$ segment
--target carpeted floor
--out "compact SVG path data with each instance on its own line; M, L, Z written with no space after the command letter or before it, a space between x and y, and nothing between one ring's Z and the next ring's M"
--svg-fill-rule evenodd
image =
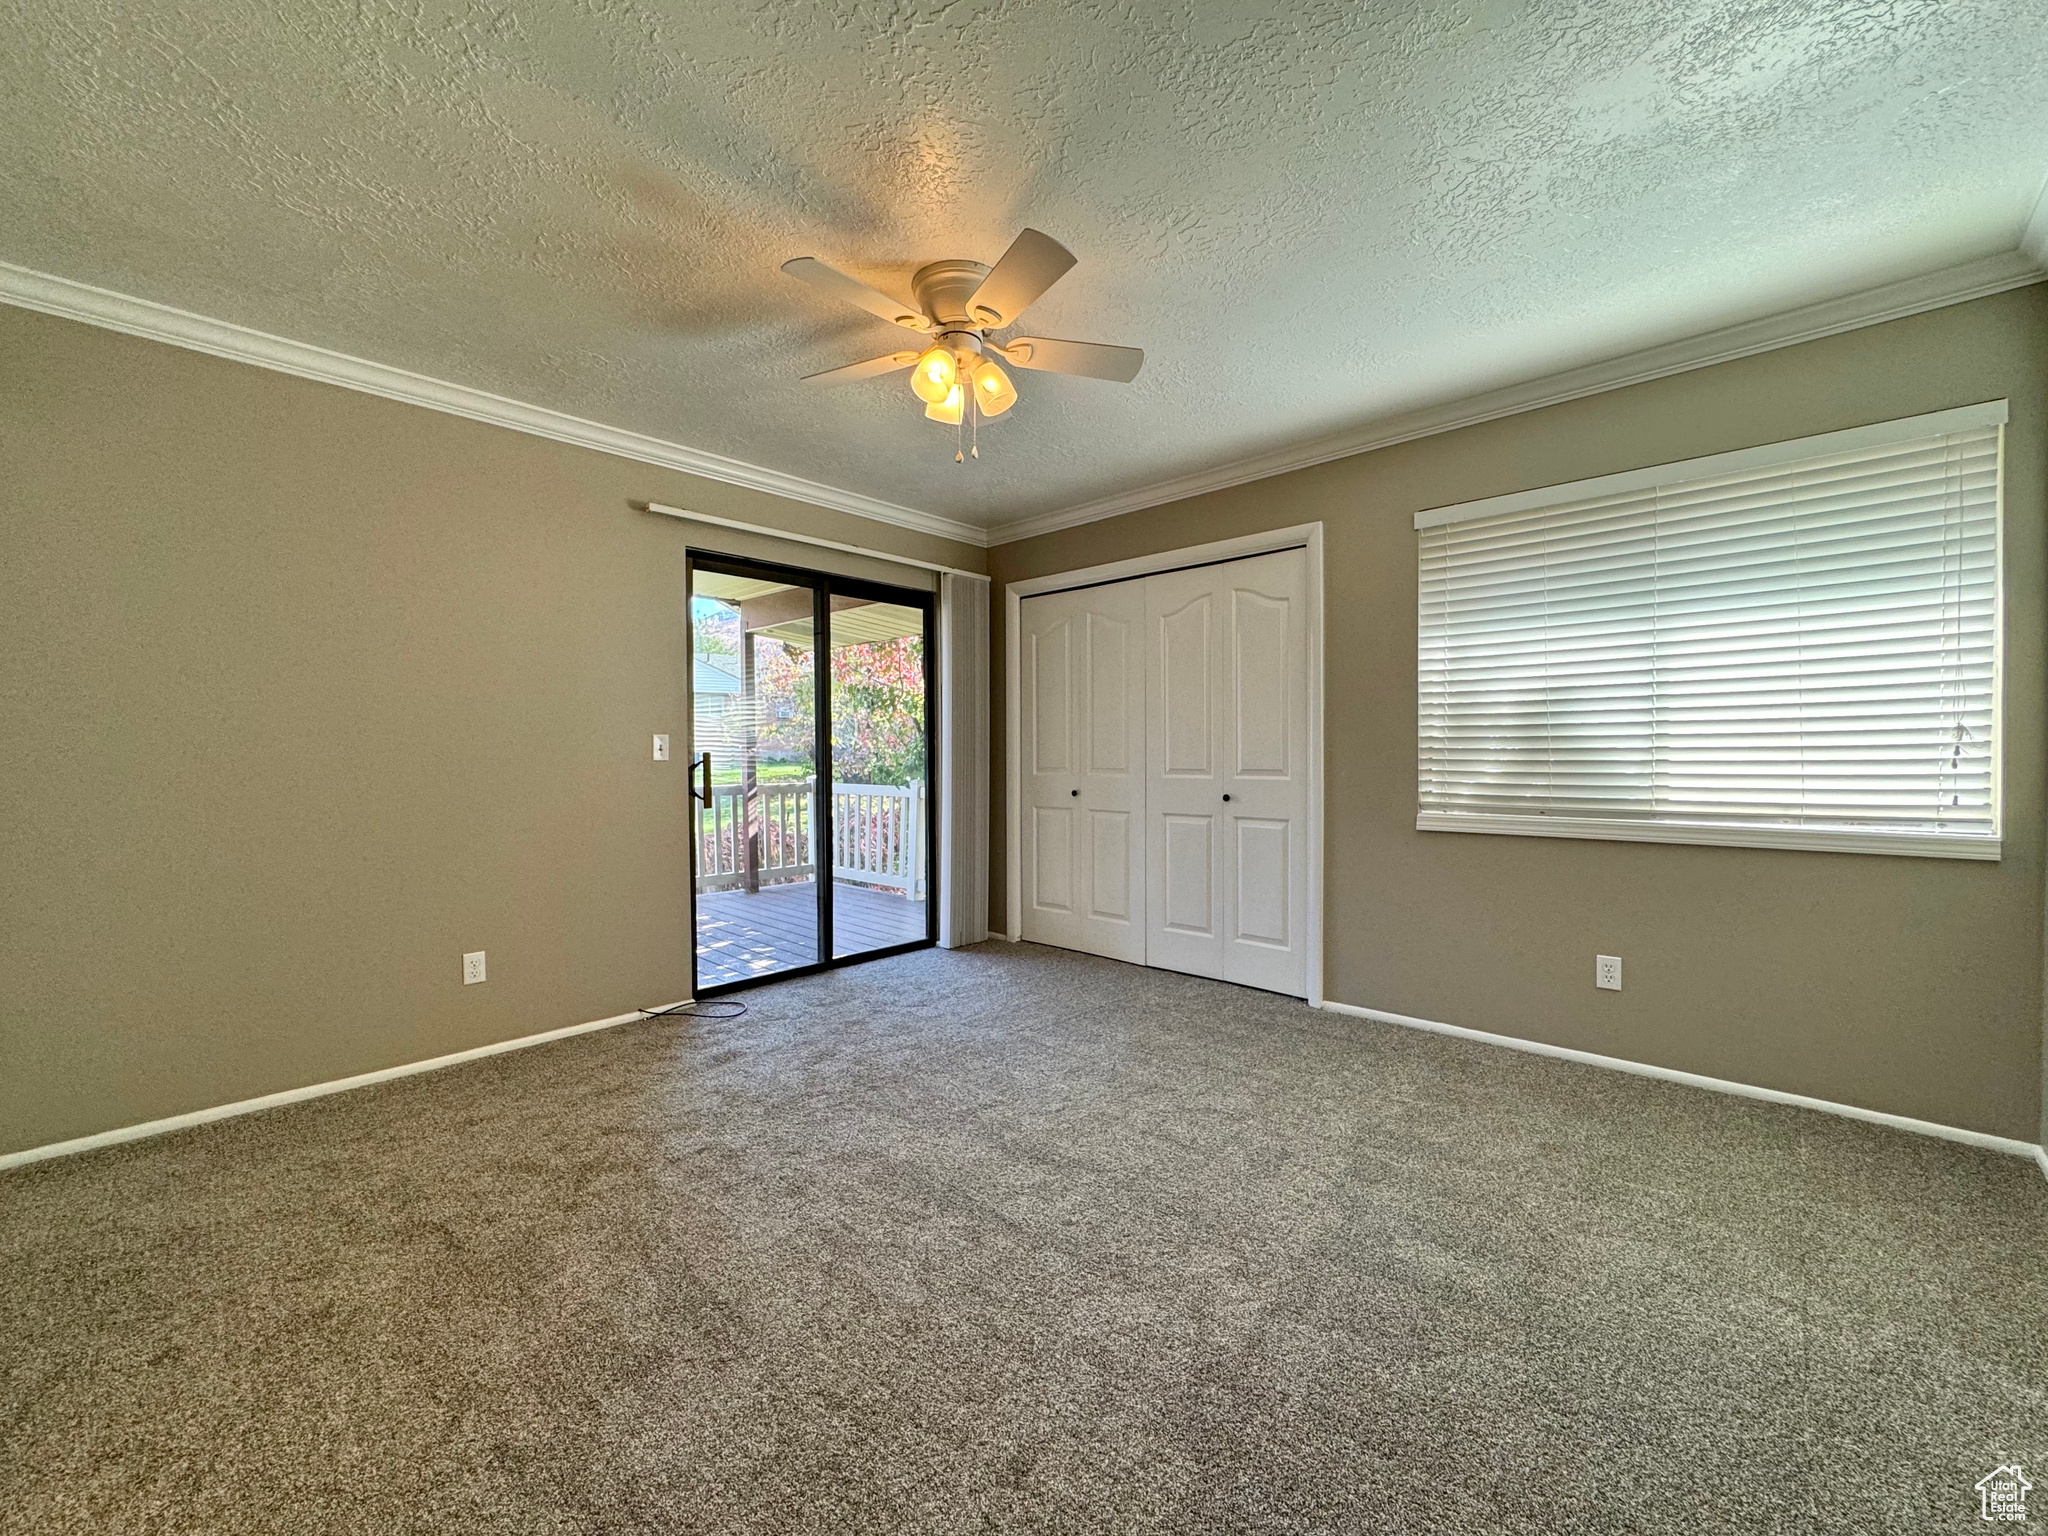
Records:
M1277 997L1027 946L924 953L751 992L743 1019L635 1025L0 1178L0 1528L10 1533L912 1532L1915 1532L1982 1529L1973 1483L1999 1463L2022 1462L2048 1495L2048 1191L2034 1166L1964 1147L1311 1011Z

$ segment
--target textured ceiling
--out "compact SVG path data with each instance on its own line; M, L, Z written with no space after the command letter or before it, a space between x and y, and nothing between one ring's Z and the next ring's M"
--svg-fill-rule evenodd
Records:
M333 4L0 0L0 258L980 524L1057 508L1372 419L2013 247L2048 169L2048 29L2039 0L1748 0L1187 5L1126 0L471 4L394 0ZM904 334L782 277L782 260L811 253L899 294L922 262L951 255L992 261L1024 224L1048 230L1081 258L1021 331L1144 346L1149 364L1132 387L1025 373L1020 406L984 433L980 462L955 466L950 432L924 421L901 376L813 392L797 376L898 347Z

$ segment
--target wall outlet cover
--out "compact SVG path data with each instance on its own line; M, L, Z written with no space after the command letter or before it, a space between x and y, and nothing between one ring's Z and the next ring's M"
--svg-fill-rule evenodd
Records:
M1620 957L1600 955L1596 957L1596 987L1601 989L1622 990L1622 963Z
M465 985L484 982L486 978L486 952L464 953L463 960L463 981Z

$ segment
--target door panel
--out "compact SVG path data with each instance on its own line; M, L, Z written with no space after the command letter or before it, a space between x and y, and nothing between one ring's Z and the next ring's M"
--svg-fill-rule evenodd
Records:
M1120 811L1090 811L1089 818L1091 853L1091 916L1127 923L1131 917L1131 863L1129 855L1134 819L1129 813Z
M924 748L928 743L930 658L926 612L919 607L833 593L827 620L831 752L829 842L833 957L848 958L923 940L930 925L930 776Z
M1127 709L1126 684L1133 663L1134 625L1102 613L1092 612L1086 615L1089 657L1088 724L1088 767L1092 773L1123 774L1132 771L1134 750L1143 743L1134 742Z
M1225 785L1233 829L1226 840L1224 881L1230 910L1224 926L1222 975L1229 981L1300 996L1307 993L1307 708L1306 555L1297 549L1214 567L1228 630L1230 735L1226 759L1236 767Z
M1021 604L1023 647L1020 762L1026 769L1022 808L1033 839L1023 874L1023 937L1139 963L1144 959L1143 738L1144 677L1138 642L1143 625L1143 594L1128 583L1027 599Z
M1232 626L1231 669L1234 759L1238 776L1284 777L1289 773L1288 739L1289 690L1283 685L1289 671L1287 645L1290 603L1268 597L1257 590L1237 590L1232 593Z
M1206 816L1170 815L1163 818L1162 927L1179 934L1206 939L1212 937L1215 907L1214 852L1214 819Z
M1148 930L1148 963L1299 995L1306 995L1306 704L1305 555L1291 551L1147 578L1149 738L1159 769L1148 776L1147 805L1151 897L1156 918Z
M1071 913L1073 905L1072 859L1072 813L1066 806L1033 808L1033 903L1041 911Z
M1223 674L1216 578L1211 570L1201 569L1145 577L1148 623L1148 743L1156 770L1147 776L1148 891L1154 916L1147 935L1147 962L1153 966L1213 977L1222 976L1221 925L1223 917L1220 776L1220 705L1218 683Z
M1158 691L1163 712L1159 738L1161 771L1169 777L1210 777L1213 764L1213 705L1215 689L1211 637L1212 593L1203 589L1174 611L1162 614L1157 621L1159 678Z
M1063 618L1043 633L1030 636L1029 674L1035 686L1031 744L1034 770L1040 774L1065 773L1071 769L1072 708L1070 622Z
M1233 939L1285 948L1289 937L1288 887L1290 826L1286 821L1234 817L1236 880Z
M693 741L690 800L695 827L692 906L695 934L694 991L702 992L814 966L823 961L826 924L816 848L819 755L815 732L807 727L816 705L817 671L813 647L788 637L812 624L825 584L792 572L788 581L700 564L692 569L690 595Z

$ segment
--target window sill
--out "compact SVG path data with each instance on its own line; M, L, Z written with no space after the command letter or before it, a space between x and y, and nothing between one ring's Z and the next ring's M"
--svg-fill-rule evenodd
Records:
M1870 854L1994 861L2001 859L2001 837L1980 835L1797 828L1490 815L1422 811L1416 817L1417 830L1501 835Z

